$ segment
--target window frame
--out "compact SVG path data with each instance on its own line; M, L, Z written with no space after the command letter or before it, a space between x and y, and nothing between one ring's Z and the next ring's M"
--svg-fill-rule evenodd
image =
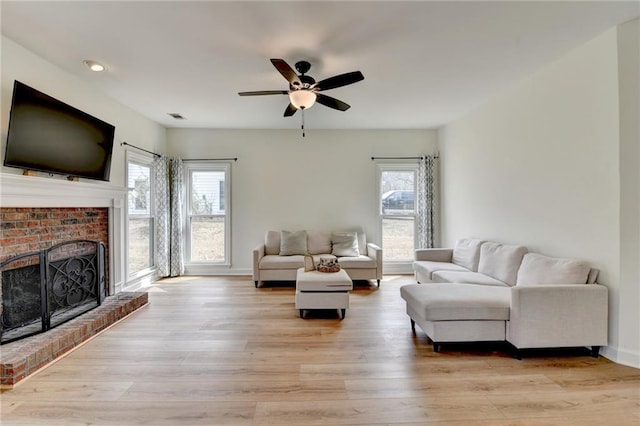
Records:
M417 206L418 194L418 176L419 164L415 162L406 162L402 163L377 163L376 184L377 195L376 198L376 208L378 219L378 232L380 244L384 252L384 242L383 223L385 219L405 219L409 217L413 219L414 228L413 235L413 241L414 251L417 246L418 242L417 223L418 219ZM382 202L382 177L385 172L412 172L414 175L414 207L412 213L383 213ZM410 268L413 263L413 256L409 259L390 259L384 255L384 264L385 270L391 273L398 272L403 272L408 267Z
M150 274L156 270L155 257L156 243L155 239L156 223L156 214L154 193L155 187L155 182L153 174L153 165L154 157L149 155L127 151L126 150L125 172L125 187L127 191L125 215L126 215L126 229L125 233L126 237L125 251L126 255L125 269L127 278L127 281L132 281ZM130 244L131 240L129 231L130 227L130 221L132 218L143 219L150 219L150 227L151 227L149 239L150 254L150 266L137 271L130 271ZM129 214L129 163L149 168L150 185L149 192L149 215Z
M190 161L184 163L184 182L185 180L184 213L185 269L191 268L194 272L204 272L201 267L217 267L230 268L231 262L231 162L227 162L200 160L202 161ZM224 217L224 260L216 262L206 261L196 261L192 260L192 218L199 218L214 217ZM190 215L191 206L192 174L195 172L220 172L224 173L224 214L204 215Z

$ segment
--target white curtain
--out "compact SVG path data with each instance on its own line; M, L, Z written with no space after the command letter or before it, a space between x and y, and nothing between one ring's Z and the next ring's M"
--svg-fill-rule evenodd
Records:
M437 157L434 155L426 155L420 161L418 172L417 197L417 220L418 248L430 248L434 247L434 243L436 224L436 199L435 195L436 187L436 165Z
M153 171L155 187L154 196L156 208L155 247L155 262L159 276L163 277L183 275L184 271L182 232L183 226L183 163L181 159L162 156L155 159L153 165Z

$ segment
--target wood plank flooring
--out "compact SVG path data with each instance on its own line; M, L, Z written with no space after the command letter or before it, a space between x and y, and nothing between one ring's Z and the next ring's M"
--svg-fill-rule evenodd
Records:
M274 286L256 289L248 277L185 277L160 281L148 289L151 304L10 391L1 393L1 425L352 425L600 425L640 425L640 370L576 353L554 351L530 354L520 361L510 357L502 345L446 345L436 354L421 329L414 337L398 291L401 285L413 282L410 276L386 276L380 288L362 283L351 293L351 306L344 321L334 312L315 312L300 320L294 305L294 289L289 286Z

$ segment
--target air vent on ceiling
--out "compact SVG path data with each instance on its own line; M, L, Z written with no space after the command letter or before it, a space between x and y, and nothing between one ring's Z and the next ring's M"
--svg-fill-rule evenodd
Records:
M178 113L169 113L167 114L171 116L175 119L180 120L184 120L185 118L185 117Z

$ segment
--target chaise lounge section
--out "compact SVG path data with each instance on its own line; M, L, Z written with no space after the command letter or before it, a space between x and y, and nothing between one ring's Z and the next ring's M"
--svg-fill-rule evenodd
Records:
M479 240L466 239L458 241L453 249L433 249L417 250L414 268L418 284L403 286L401 292L413 329L417 323L434 343L434 350L438 351L442 343L453 342L508 341L517 351L533 348L591 347L593 356L597 356L600 347L607 344L608 292L606 287L596 283L598 271L581 260L555 258L535 253L529 253L524 246L507 245Z

